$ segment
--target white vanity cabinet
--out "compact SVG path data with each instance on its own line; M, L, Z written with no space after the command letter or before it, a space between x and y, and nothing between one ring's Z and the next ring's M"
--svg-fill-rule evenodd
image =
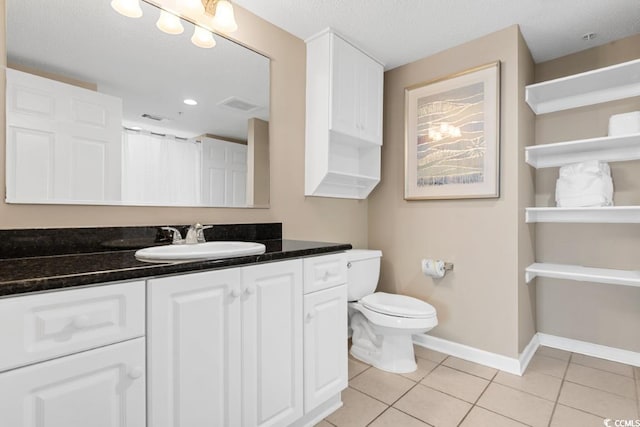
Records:
M298 259L265 264L148 280L149 423L155 427L170 426L286 426L303 416L302 363L302 261Z
M145 426L145 391L144 282L137 282L22 296L0 300L0 310L3 320L0 326L0 341L3 347L0 356L0 403L1 425L20 427L40 425L50 427L84 427Z
M307 414L347 387L348 380L347 363L347 316L346 255L342 253L304 259L305 285L304 310L304 405Z
M332 31L326 30L307 40L306 125L305 148L305 195L314 196L365 199L380 180L380 157L382 141L383 70L383 65Z

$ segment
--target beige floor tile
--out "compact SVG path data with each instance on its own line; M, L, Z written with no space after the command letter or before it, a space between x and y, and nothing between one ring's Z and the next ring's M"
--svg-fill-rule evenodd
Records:
M457 426L473 405L422 385L418 384L393 405L398 409L436 427L449 427Z
M399 374L405 377L417 382L422 379L438 365L437 363L430 360L417 357L416 360L417 366L418 366L416 371L409 373Z
M462 427L517 427L526 426L526 425L500 415L477 406L475 406L460 425Z
M441 365L435 369L421 381L421 384L435 389L471 403L474 403L482 393L489 383L487 380Z
M415 382L397 374L387 372L374 368L370 368L350 381L349 386L390 405L397 400L411 388L415 386Z
M554 403L527 393L512 389L497 383L492 383L483 394L477 404L479 406L505 416L535 427L546 427L549 423L554 405Z
M636 387L635 380L629 377L572 363L570 363L565 380L595 388L632 399L636 399Z
M414 350L415 356L425 359L430 360L436 363L441 363L445 359L446 359L448 355L416 345L414 345Z
M564 405L579 409L604 418L619 419L636 419L638 416L637 401L619 396L592 388L569 382L564 382L558 402Z
M497 372L497 369L492 368L475 363L451 356L442 363L445 365L458 370L477 376L490 380L494 377Z
M563 377L569 362L555 358L536 354L531 360L525 372L536 372L561 378Z
M314 426L315 427L333 427L333 425L325 420L322 420L322 421Z
M603 418L590 414L562 405L557 405L551 421L550 427L599 427L604 426Z
M327 417L326 419L332 424L339 427L353 427L366 426L387 408L387 405L360 392L349 387L342 392L343 407L342 407Z
M570 362L610 372L621 375L624 375L633 378L634 375L632 366L626 365L621 363L609 361L607 360L593 357L579 354L574 354Z
M550 357L566 361L570 360L571 353L567 351L553 348L544 346L541 346L537 349L536 354L548 357Z
M348 377L350 380L361 373L369 368L371 366L364 363L351 358L349 358L348 361Z
M494 379L494 382L532 394L550 401L555 402L558 397L562 379L548 375L537 373L539 372L526 372L523 376L519 376L500 371Z
M368 426L375 427L400 427L398 426L407 427L428 427L428 424L425 423L394 408L389 408L372 423Z

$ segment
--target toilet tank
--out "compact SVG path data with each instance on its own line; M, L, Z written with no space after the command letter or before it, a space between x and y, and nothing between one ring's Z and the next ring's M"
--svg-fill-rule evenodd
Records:
M348 301L356 301L367 295L374 293L378 283L380 271L380 259L383 253L378 250L360 250L356 249L346 251L348 264L347 275L347 283Z

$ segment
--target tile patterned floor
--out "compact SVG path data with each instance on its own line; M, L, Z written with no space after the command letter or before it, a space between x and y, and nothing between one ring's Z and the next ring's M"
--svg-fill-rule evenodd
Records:
M316 426L323 427L355 427L359 426L390 427L460 426L465 427L514 427L518 426L547 427L603 427L603 419L640 420L640 368L540 346L523 377L517 376L416 346L418 371L408 374L391 374L372 367L349 357L349 386L342 394L344 406Z

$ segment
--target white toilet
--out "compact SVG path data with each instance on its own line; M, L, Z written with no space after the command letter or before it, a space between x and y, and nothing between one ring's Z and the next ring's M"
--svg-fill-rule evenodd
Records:
M412 335L426 332L438 324L435 308L429 304L415 298L375 291L379 279L381 251L373 250L348 250L347 255L348 264L347 277L347 284L349 307L349 326L352 330L352 346L350 352L355 358L383 370L396 373L406 373L417 370L413 348Z

